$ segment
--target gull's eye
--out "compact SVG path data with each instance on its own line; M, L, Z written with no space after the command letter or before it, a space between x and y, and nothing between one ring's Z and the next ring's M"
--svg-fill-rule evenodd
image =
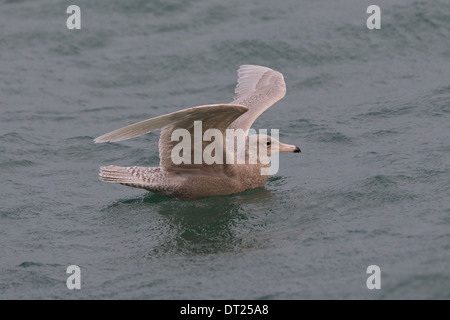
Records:
M266 144L268 146L272 145L271 144L271 141L267 141Z

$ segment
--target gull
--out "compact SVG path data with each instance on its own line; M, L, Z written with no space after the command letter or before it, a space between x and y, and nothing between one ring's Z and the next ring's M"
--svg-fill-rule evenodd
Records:
M190 200L242 192L246 190L265 186L269 175L261 173L270 166L268 159L281 152L301 153L300 148L296 146L282 143L273 137L263 134L248 135L252 124L265 110L285 96L286 88L283 75L279 72L266 67L254 65L242 65L238 70L238 81L233 102L226 104L216 104L197 106L142 121L105 134L94 139L94 143L115 142L130 139L160 129L159 149L160 167L144 167L136 166L124 167L112 165L100 167L100 180L143 189L182 200ZM177 129L183 129L194 135L199 123L201 124L201 137L210 129L217 129L222 133L223 139L216 139L223 157L234 161L219 161L208 164L204 160L199 163L188 161L179 163L173 159L173 149L179 142L172 136ZM199 144L192 143L189 156L200 149L202 153L210 142L204 140ZM231 129L238 133L230 138L226 133ZM257 151L256 161L249 161L256 149ZM237 156L243 156L244 163L238 161ZM238 138L243 139L244 144L239 146Z

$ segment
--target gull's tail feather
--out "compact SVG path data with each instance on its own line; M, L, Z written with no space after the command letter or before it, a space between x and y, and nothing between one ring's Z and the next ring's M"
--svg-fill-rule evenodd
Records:
M144 173L144 170L149 168L139 167L123 167L111 165L109 166L100 167L100 171L99 175L101 180L106 182L117 183L131 186L136 187L144 188L147 184L145 180L146 176Z
M160 167L140 167L136 166L126 167L111 165L100 167L100 180L113 183L116 183L132 187L141 188L155 192L160 192L166 190L169 186L166 174L162 171Z

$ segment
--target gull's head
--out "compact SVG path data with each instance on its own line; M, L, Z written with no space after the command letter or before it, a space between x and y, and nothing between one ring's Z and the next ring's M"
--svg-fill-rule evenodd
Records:
M299 147L294 145L285 144L270 136L263 134L250 135L250 139L256 139L259 150L260 156L262 149L266 149L266 153L268 157L277 153L281 152L285 152L300 153L301 151Z

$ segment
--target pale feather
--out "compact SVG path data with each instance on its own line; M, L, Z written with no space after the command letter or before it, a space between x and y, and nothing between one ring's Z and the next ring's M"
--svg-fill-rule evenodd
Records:
M182 128L188 130L193 138L194 134L194 121L201 121L202 127L201 137L207 129L219 129L224 139L226 136L226 130L233 121L243 114L248 111L247 107L239 105L223 104L216 104L193 107L139 122L122 128L103 135L93 140L97 143L121 141L136 137L158 129L162 129L159 143L160 161L161 167L166 171L202 170L205 172L217 173L224 172L228 174L232 167L225 164L217 164L206 166L203 164L182 164L174 165L171 155L173 147L180 141L172 141L172 134L174 130ZM227 150L224 143L222 146L224 158L226 157ZM202 145L202 152L206 145L212 142L205 141ZM194 148L191 148L192 152L191 158L193 163L193 159Z
M286 87L283 76L280 72L275 71L269 68L255 65L242 65L238 70L238 83L235 89L235 95L234 100L231 104L243 105L248 107L249 111L238 118L230 126L230 128L237 129L242 129L247 132L258 117L261 114L268 108L285 96L286 92Z

